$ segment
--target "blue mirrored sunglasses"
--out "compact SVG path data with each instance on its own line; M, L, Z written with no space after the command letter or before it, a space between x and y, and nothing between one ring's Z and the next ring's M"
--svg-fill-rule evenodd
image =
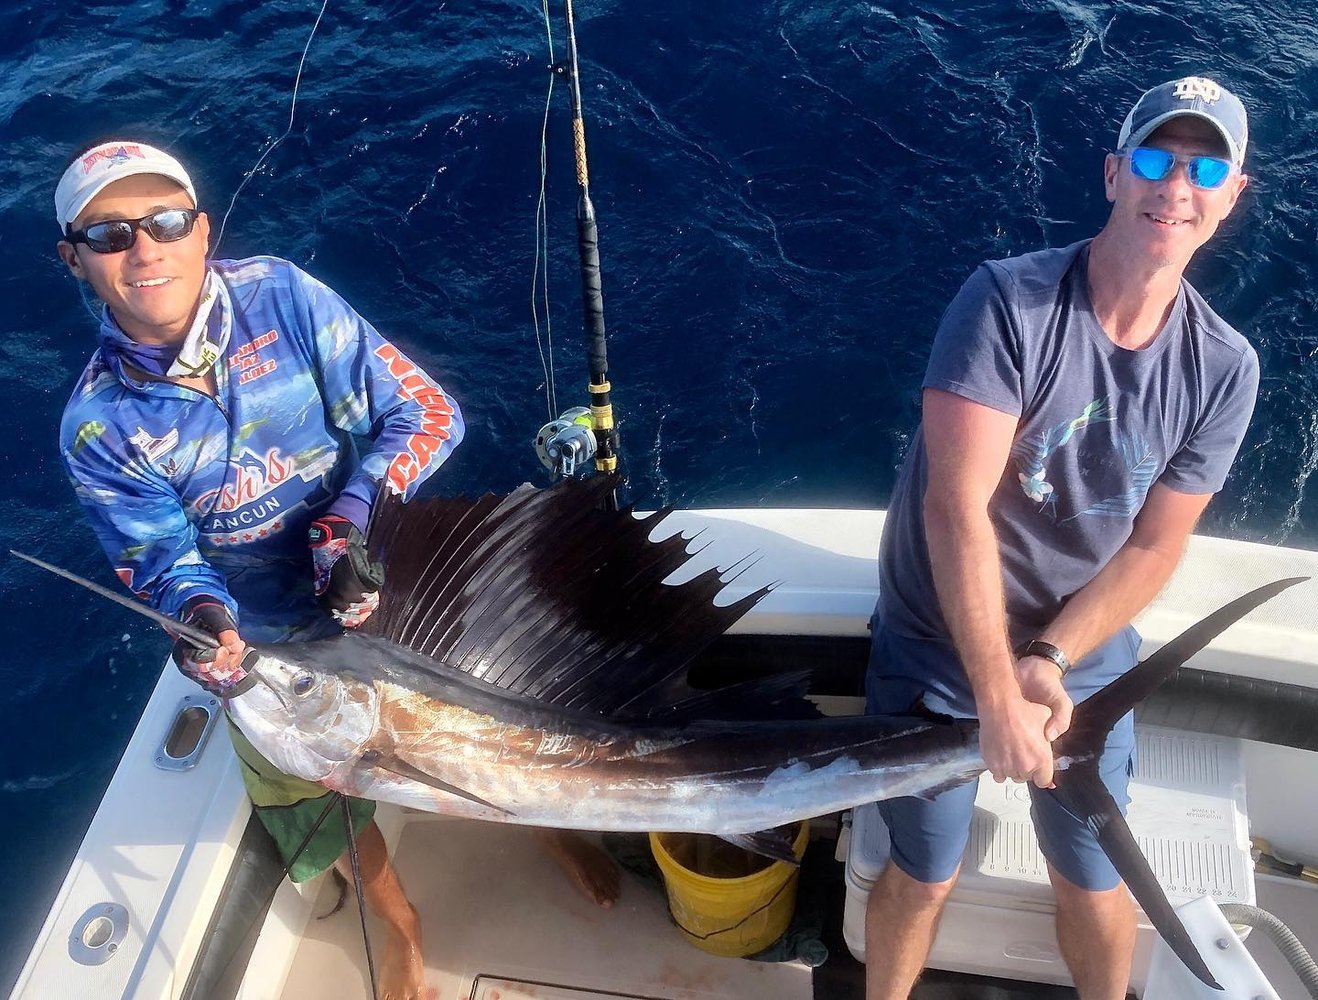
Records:
M1148 181L1160 181L1167 177L1177 163L1185 164L1189 183L1200 189L1217 189L1223 185L1232 172L1232 164L1226 159L1203 155L1185 156L1164 150L1150 147L1137 147L1122 154L1127 157L1132 174Z

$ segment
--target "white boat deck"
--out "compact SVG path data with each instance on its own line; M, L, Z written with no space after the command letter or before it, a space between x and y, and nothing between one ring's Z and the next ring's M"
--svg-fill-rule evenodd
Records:
M669 919L663 895L624 869L620 900L607 911L586 900L537 846L528 828L426 817L407 822L394 857L405 888L421 914L428 984L442 1000L548 998L639 997L669 1000L734 997L761 1000L811 1000L811 970L797 962L774 964L708 956L685 941ZM304 932L282 1000L349 1000L370 998L358 911L352 896L342 910L325 920L312 920ZM317 898L316 913L331 908L338 889L327 880ZM374 941L379 927L370 921Z
M710 956L687 944L670 921L662 893L624 869L619 903L607 911L587 902L539 849L527 828L412 815L404 827L394 856L402 879L422 918L428 986L438 1000L593 1000L597 998L645 998L649 1000L810 1000L815 994L811 970L798 962L775 964ZM358 911L351 895L340 912L307 925L282 992L257 992L287 1000L370 1000ZM1318 884L1261 875L1255 880L1259 906L1284 920L1312 954L1318 954ZM1282 1000L1295 1000L1306 995L1303 986L1264 932L1255 930L1245 945ZM861 967L839 942L830 942L829 983L847 983L848 992L828 1000L861 1000ZM913 995L913 1000L977 995L972 980L936 976ZM332 909L338 890L327 878L316 895L315 913ZM380 924L368 917L373 942L379 942ZM852 966L850 976L841 975L840 965Z

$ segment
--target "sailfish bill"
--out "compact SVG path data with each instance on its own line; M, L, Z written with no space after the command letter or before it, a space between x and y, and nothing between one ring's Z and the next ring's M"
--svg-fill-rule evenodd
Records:
M228 712L252 745L280 769L343 793L456 816L566 829L710 833L770 854L783 854L783 845L761 832L887 797L928 794L974 779L984 770L976 721L880 717L822 718L805 696L805 672L708 691L689 687L686 668L694 658L772 589L765 586L721 607L714 600L730 581L712 568L677 586L664 582L690 558L682 537L648 540L666 510L643 517L601 509L600 502L617 485L611 476L475 500L387 500L376 510L370 545L388 566L379 609L358 631L322 641L259 646L255 683L226 702ZM1071 731L1054 745L1059 759L1055 793L1087 821L1163 938L1202 982L1217 985L1162 891L1093 765L1113 722L1233 621L1298 580L1284 580L1248 594L1198 624L1075 709Z

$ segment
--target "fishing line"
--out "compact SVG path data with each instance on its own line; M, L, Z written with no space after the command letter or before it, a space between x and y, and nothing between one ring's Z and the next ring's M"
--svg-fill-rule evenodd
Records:
M769 908L789 886L794 883L790 877L785 879L767 901L750 912L734 924L704 933L698 933L689 928L670 913L673 923L677 925L682 932L694 939L703 941L722 934L737 930L751 919Z
M89 291L91 286L88 282L80 278L76 282L82 304L95 323L99 326L103 320L104 304L93 291Z
M259 922L263 922L273 902L274 897L291 871L293 866L307 848L315 835L320 829L338 800L346 800L342 793L332 792L328 796L328 802L285 866L281 874L259 908L255 911L257 916L251 920L242 935L236 938L233 952L222 967L222 974L227 972L239 955L242 945L257 926ZM240 755L239 757L240 766L251 767Z
M548 237L546 194L547 160L547 133L555 74L551 73L545 104L540 147L540 179L535 221L535 261L530 299L532 317L545 380L548 418L552 421L558 413L553 365L552 324L549 308ZM548 0L541 0L551 66L556 62ZM541 340L537 298L537 285L541 282L542 271L545 324L548 346L548 361L545 346Z
M299 87L308 51L328 5L329 0L324 0L305 44L295 77L290 108L288 125L283 134L270 143L262 153L255 164L245 176L235 191L225 212L213 247L217 253L223 237L228 218L234 207L238 196L251 178L255 174L271 151L290 134L293 126Z
M346 795L338 794L346 835L349 859L357 897L362 933L371 989L372 1000L379 1000L376 972L367 927L365 893L361 876L359 858L349 801Z

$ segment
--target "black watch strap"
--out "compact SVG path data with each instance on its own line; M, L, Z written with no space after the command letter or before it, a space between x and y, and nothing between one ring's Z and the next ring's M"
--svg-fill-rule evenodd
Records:
M1014 652L1018 659L1028 656L1035 656L1050 660L1057 666L1064 677L1071 668L1071 664L1065 653L1056 645L1040 639L1032 639L1019 646Z

